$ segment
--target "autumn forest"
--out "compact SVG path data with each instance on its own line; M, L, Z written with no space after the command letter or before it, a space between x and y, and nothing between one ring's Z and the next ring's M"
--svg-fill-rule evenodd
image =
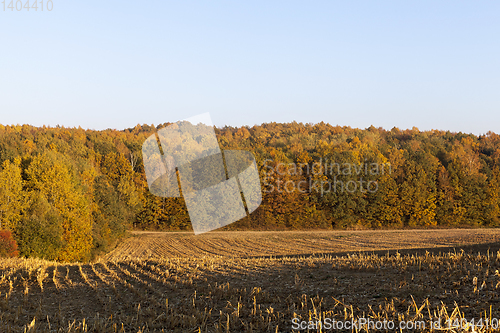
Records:
M259 208L248 217L227 226L225 230L255 230L377 228L494 227L500 225L500 136L491 132L480 136L442 131L420 131L416 128L405 130L394 128L390 130L372 127L363 130L324 124L269 123L251 127L227 127L215 129L221 149L244 149L252 152L257 162L262 186L262 202ZM17 126L0 126L0 228L10 233L17 244L18 255L64 261L85 261L114 247L128 229L168 230L191 230L188 213L182 198L163 198L152 195L148 189L141 152L143 142L158 129L169 124L155 126L141 125L125 130L85 130L80 128ZM330 184L359 183L362 177L365 185L371 184L371 190L334 190ZM385 166L385 171L369 172L366 166ZM322 165L336 166L335 172L326 168L317 168ZM345 172L345 166L352 166L356 172Z

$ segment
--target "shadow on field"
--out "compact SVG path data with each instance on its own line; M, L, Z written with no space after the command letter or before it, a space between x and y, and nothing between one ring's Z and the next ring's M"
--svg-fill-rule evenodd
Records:
M291 332L292 317L310 318L311 313L321 313L330 318L359 318L371 314L390 320L421 317L425 314L452 314L466 318L479 318L486 313L493 318L500 318L500 274L494 272L500 269L497 253L500 247L498 243L390 250L331 252L278 256L255 256L250 259L214 257L109 261L104 261L88 264L56 264L44 261L20 262L20 266L4 267L5 278L0 285L0 332L94 332L98 333L145 332ZM418 258L402 258L406 255L414 255ZM358 254L379 256L367 258Z
M401 255L425 255L426 253L433 254L439 254L453 252L461 252L462 250L467 253L477 253L486 254L489 250L490 255L500 251L500 243L496 242L494 243L490 243L466 245L449 246L426 248L410 248L382 250L362 250L338 252L326 252L304 253L300 254L278 255L254 256L245 256L246 259L268 259L275 258L273 259L292 258L304 258L325 256L342 257L354 254L376 255L379 256L400 254Z

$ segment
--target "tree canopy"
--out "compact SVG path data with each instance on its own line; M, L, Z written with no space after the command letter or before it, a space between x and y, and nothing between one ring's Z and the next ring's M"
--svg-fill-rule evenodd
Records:
M406 130L374 128L356 129L325 124L269 123L254 126L214 128L221 150L249 150L254 154L261 178L263 200L261 206L248 217L226 227L231 229L369 228L498 226L500 216L500 136L492 132L480 136L442 131L420 131L416 128ZM182 198L162 198L149 193L141 152L143 141L168 123L157 126L138 125L131 129L98 131L62 127L0 126L0 228L11 231L19 245L19 252L26 256L35 256L64 261L87 260L97 253L110 249L128 228L167 230L191 230L188 211Z

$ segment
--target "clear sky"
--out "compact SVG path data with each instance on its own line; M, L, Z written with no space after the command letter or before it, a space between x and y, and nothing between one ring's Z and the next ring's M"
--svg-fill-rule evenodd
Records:
M0 2L0 124L15 124L80 126L84 128L129 128L139 123L155 124L182 119L209 111L215 125L252 125L267 122L327 122L331 124L361 128L365 127L438 129L476 133L500 132L500 1L255 1L82 1L52 0L53 11L9 10L10 0L5 0L5 12Z

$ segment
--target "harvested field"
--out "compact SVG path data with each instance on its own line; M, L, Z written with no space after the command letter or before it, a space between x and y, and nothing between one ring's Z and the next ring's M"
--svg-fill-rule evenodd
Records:
M128 239L113 252L92 263L57 263L40 260L0 259L0 332L308 332L340 331L317 326L292 330L303 322L309 325L325 319L359 323L359 319L368 319L375 323L395 323L396 329L354 328L346 330L356 332L399 332L400 323L416 325L410 332L434 332L443 331L430 325L438 321L451 332L494 332L500 318L500 273L499 230L435 230L427 231L272 232L212 233L195 236L184 233L140 233ZM470 326L472 318L476 325L480 319L484 327Z
M183 232L134 232L134 237L129 238L114 251L104 257L109 260L143 259L160 258L198 258L206 256L217 256L247 258L258 257L333 254L358 251L381 251L401 249L427 249L443 247L457 247L469 245L500 242L500 229L448 229L446 230L399 230L365 231L332 231L244 232L211 232L195 236L191 233Z

